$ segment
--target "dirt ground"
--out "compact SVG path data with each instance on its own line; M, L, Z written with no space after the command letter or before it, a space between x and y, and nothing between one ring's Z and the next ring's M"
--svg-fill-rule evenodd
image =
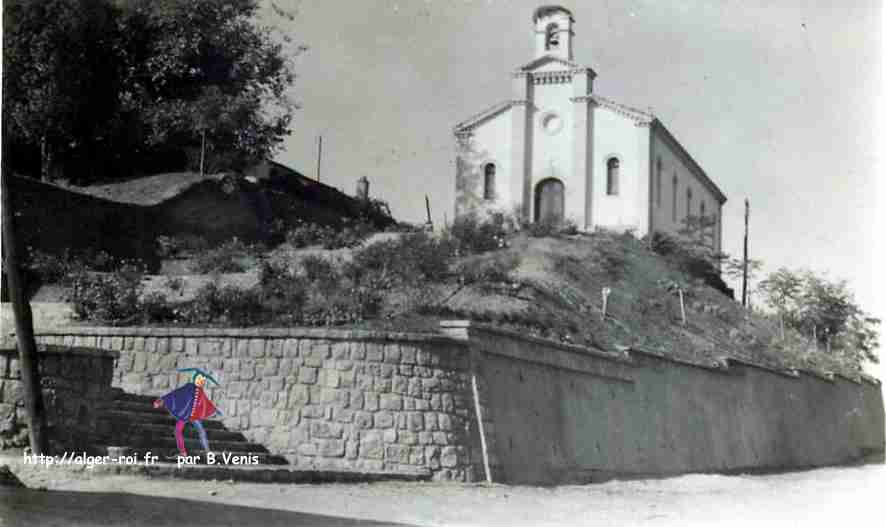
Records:
M0 515L8 524L77 525L254 525L364 525L397 524L429 526L555 526L578 525L611 526L649 525L664 526L723 525L850 525L855 520L881 520L886 512L886 464L852 467L840 467L762 476L689 475L667 479L623 481L581 486L541 487L405 483L291 485L185 481L124 476L89 477L83 473L53 472L44 468L14 469L31 488L45 486L49 491L0 489Z

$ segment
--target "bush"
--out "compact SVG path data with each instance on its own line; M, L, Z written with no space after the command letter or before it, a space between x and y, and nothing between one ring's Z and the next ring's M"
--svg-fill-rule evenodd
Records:
M111 323L134 321L142 312L142 305L140 299L143 288L142 280L143 274L136 266L126 265L117 271L109 274L100 274L81 270L66 278L67 291L66 300L72 304L77 319Z
M519 257L515 255L508 255L504 258L497 258L475 259L464 262L456 269L456 273L461 283L466 284L489 284L510 282L510 274L519 264Z
M326 281L335 278L335 270L333 264L325 258L315 255L307 255L299 261L301 267L307 280L311 282Z
M460 254L471 253L481 253L506 247L505 219L504 214L491 214L486 221L480 221L475 213L458 217L448 229L447 233L451 238L456 248Z
M386 283L390 280L412 283L419 281L440 281L449 274L449 264L452 260L453 244L447 237L436 238L423 231L405 235L395 240L388 240L370 245L357 252L348 273L358 276L368 271L375 272L380 283Z
M295 224L287 232L285 237L287 242L295 248L299 248L322 244L324 240L329 239L335 236L335 231L331 227L323 226L313 223L300 220L296 220Z
M192 271L202 274L245 272L255 261L255 250L236 238L235 238L217 248L205 251L198 255L192 265Z
M220 288L214 283L210 283L198 289L194 300L179 308L175 309L175 317L178 321L188 323L217 323L236 326L249 326L258 324L266 320L266 312L262 305L259 290L255 289L241 289L231 286L227 286Z
M552 237L558 234L560 227L560 222L555 219L549 217L538 221L530 223L524 226L529 236L538 238L543 237Z
M180 236L158 236L156 240L158 255L162 258L168 258L179 257L189 255L198 255L210 249L210 243L203 237L198 235L187 234Z

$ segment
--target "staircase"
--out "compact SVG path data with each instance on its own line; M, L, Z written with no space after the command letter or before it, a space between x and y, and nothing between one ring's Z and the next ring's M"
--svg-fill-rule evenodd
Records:
M116 474L130 474L189 479L290 483L359 482L386 480L399 480L412 481L429 479L431 474L427 469L416 469L411 472L373 472L353 470L317 470L310 467L293 467L281 456L270 453L263 445L251 442L239 432L228 430L219 420L206 420L202 422L212 451L215 455L215 463L209 463L194 427L188 424L184 429L185 447L195 464L179 465L178 454L174 433L176 421L166 410L153 408L154 397L131 394L118 390L114 398L101 409L97 426L96 440L89 454L110 457L109 463L94 465L89 471ZM222 453L229 456L256 456L257 464L226 464ZM147 464L145 455L149 453L160 458ZM116 461L125 456L130 462Z
M114 457L114 453L144 457L147 452L160 458L175 461L178 454L174 432L176 421L167 410L152 408L155 397L136 395L118 391L116 397L106 405L100 414L98 425L98 443L107 446L95 448L99 454L107 454ZM202 422L212 451L218 453L222 452L235 456L257 456L259 465L284 465L288 462L283 457L270 454L264 446L249 441L240 433L226 429L220 421L210 419ZM195 427L189 424L184 429L185 449L200 463L206 463L206 457Z

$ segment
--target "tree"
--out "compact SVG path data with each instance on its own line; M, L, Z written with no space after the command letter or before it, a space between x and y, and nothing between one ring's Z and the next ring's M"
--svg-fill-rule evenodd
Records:
M798 313L800 301L799 296L803 288L804 282L803 277L785 268L781 268L771 274L759 284L759 290L763 293L766 303L775 310L779 318L782 341L785 339L785 318L794 316ZM790 326L795 326L797 321L791 317Z
M877 362L878 334L879 320L865 313L855 301L853 295L845 281L831 281L810 271L791 271L783 268L771 274L761 283L760 290L764 294L767 304L778 313L782 326L782 340L785 339L785 326L809 337L817 346L822 345L829 353L840 355L857 369L865 361Z
M285 92L294 79L289 58L283 55L283 44L273 39L270 29L257 26L255 20L259 2L252 0L121 0L120 26L127 37L122 45L126 74L121 95L126 103L123 110L138 121L147 151L160 151L183 148L189 155L189 168L195 169L204 138L208 149L215 153L214 168L239 168L269 156L287 134L294 107Z
M135 167L174 170L195 167L205 139L215 169L237 169L271 155L287 133L295 106L286 93L294 78L284 39L276 37L270 28L257 25L258 0L49 0L43 1L11 0L4 3L4 119L10 119L16 159L40 158L40 174L48 179L59 161L83 179L98 179L104 172L124 175Z
M4 1L4 30L3 39L4 75L3 97L4 117L8 122L12 141L16 146L30 147L39 151L39 171L42 179L47 180L54 175L59 157L90 146L105 139L104 125L114 112L117 74L114 45L117 36L112 6L98 0L49 0L38 2L23 0Z

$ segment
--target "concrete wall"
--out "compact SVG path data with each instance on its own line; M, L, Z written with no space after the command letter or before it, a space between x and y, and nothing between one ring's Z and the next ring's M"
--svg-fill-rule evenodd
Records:
M49 446L51 452L62 452L89 451L97 429L97 419L102 405L112 397L111 380L116 354L112 352L87 349L47 347L43 346L38 353L38 359L46 420L47 432L51 440ZM16 348L6 347L0 350L0 447L27 445L27 421L18 355Z
M285 457L294 467L327 471L335 469L412 474L424 470L437 479L473 480L475 471L471 465L472 415L466 348L462 343L433 335L313 329L269 329L69 328L58 331L44 331L37 338L41 342L67 346L85 346L117 351L120 356L113 373L113 386L138 395L160 396L189 381L189 376L177 372L175 368L198 367L209 371L221 386L210 386L207 393L223 413L222 421L230 429L242 432L250 441L263 444L271 453Z
M209 393L225 414L224 423L302 468L405 472L430 471L437 479L480 480L485 476L480 423L487 445L488 460L494 481L525 484L582 483L611 477L797 468L845 463L884 451L884 410L880 383L870 379L825 378L810 373L779 371L726 359L717 366L693 364L638 351L616 354L553 342L463 322L444 322L442 335L311 329L66 328L39 333L40 342L115 350L121 353L112 378L115 385L138 394L159 395L187 381L174 372L176 367L199 367L210 370L223 386ZM475 379L479 408L473 404Z
M859 459L884 449L884 416L880 383L839 378L830 380L805 373L794 375L730 361L728 367L714 368L678 362L644 352L616 355L519 336L509 332L455 323L446 329L449 333L470 343L478 375L483 381L483 407L492 471L497 482L546 484L593 481L615 476L661 475L694 472L780 469L830 465Z

